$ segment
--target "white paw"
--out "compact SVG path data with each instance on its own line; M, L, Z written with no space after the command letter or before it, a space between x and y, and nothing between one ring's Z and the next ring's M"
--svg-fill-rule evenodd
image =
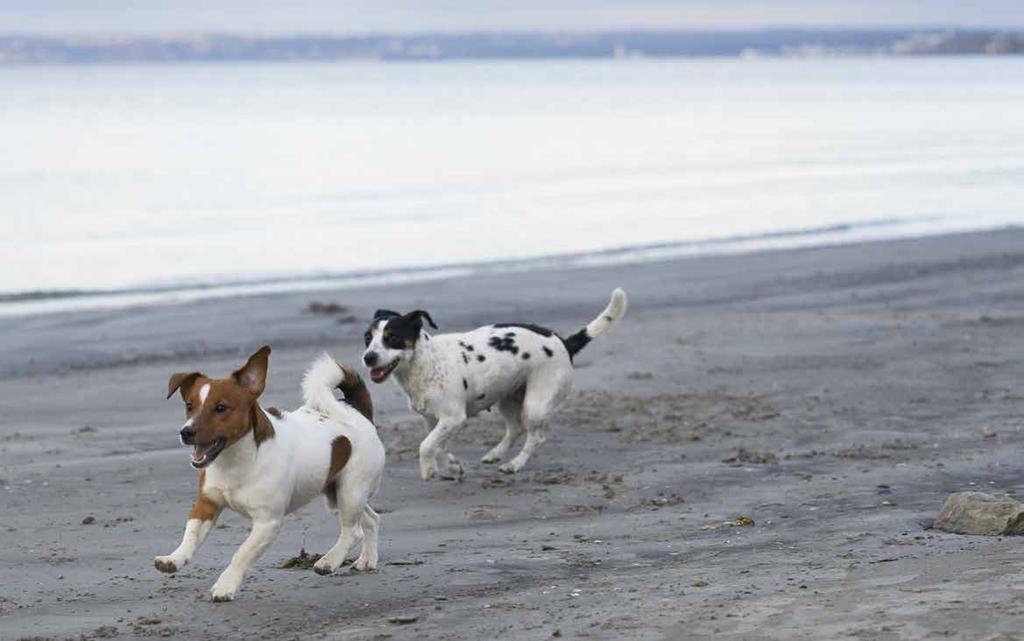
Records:
M451 459L443 472L439 476L442 480L461 481L465 474L463 467L457 459Z
M185 565L184 560L178 559L172 555L167 555L165 556L158 556L154 558L154 566L160 571L166 573L175 573Z
M433 479L437 475L436 464L432 460L424 462L421 458L420 464L421 478L426 481Z
M517 473L520 469L522 467L513 461L502 465L498 467L499 471L505 474L512 474Z
M333 563L329 557L325 555L314 564L313 568L316 573L322 575L329 575L335 572L340 565Z
M226 581L219 579L215 584L211 590L211 598L213 602L227 602L233 600L237 590L238 584L234 582Z
M377 570L378 560L377 555L367 556L360 555L360 557L353 563L352 568L357 571L362 572L371 572Z
M505 452L498 452L500 451L491 450L481 458L481 463L486 464L492 464L500 461Z

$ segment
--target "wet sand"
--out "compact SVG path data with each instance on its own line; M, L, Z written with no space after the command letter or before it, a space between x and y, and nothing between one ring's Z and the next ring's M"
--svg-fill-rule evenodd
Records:
M1017 639L1024 602L1021 540L949 535L926 529L949 493L960 490L1024 492L1024 333L1024 230L1014 230L602 268L496 275L373 290L292 294L147 308L0 320L0 529L0 638L342 639L808 639ZM499 321L530 321L570 333L592 318L619 284L630 292L631 308L620 327L590 345L577 360L576 392L552 420L549 441L518 476L508 477L478 460L503 431L494 412L474 419L454 443L468 470L464 482L421 482L415 458L421 429L394 383L371 387L389 457L384 487L376 502L383 516L380 572L322 577L308 570L277 567L301 551L324 552L337 536L337 525L318 501L293 515L231 604L210 604L208 590L246 533L246 520L227 512L191 565L172 577L155 571L151 559L176 547L196 488L187 449L177 444L181 402L163 400L169 373L186 368L226 374L263 341L275 346L264 405L295 406L303 368L322 349L354 364L360 353L364 322L377 307L429 309L444 331ZM340 314L310 314L310 301L337 302L352 308Z

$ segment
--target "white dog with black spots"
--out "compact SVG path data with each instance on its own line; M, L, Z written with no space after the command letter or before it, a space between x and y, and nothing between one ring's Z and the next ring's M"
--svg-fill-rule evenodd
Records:
M546 419L572 389L573 357L592 339L602 334L625 315L628 300L623 289L615 289L605 310L580 331L564 339L550 330L532 324L504 323L484 326L465 333L431 335L422 328L424 320L437 330L430 314L422 309L403 314L388 310L378 310L364 336L366 349L362 358L374 383L381 383L393 376L409 399L411 409L424 418L428 432L419 449L421 478L460 478L463 470L457 459L445 450L449 440L471 416L496 405L506 424L506 433L499 443L482 457L482 463L494 463L502 459L525 430L526 440L521 452L498 468L505 473L517 473L546 439L544 428ZM437 456L445 453L445 467L438 467Z

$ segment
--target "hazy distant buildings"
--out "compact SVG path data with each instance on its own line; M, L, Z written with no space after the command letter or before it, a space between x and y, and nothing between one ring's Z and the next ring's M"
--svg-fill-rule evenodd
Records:
M869 55L951 55L958 54L1007 55L1024 53L1024 33L988 30L956 30L923 32L911 30L790 30L746 31L641 31L594 33L489 33L353 36L252 37L232 35L198 34L128 37L104 37L0 36L0 64L202 61L266 61L366 59L399 60L684 57L807 57Z

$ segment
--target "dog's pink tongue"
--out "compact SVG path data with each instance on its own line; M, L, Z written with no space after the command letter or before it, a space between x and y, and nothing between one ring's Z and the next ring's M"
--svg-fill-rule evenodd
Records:
M379 378L386 373L388 367L375 367L377 368L372 368L370 374L373 379Z

